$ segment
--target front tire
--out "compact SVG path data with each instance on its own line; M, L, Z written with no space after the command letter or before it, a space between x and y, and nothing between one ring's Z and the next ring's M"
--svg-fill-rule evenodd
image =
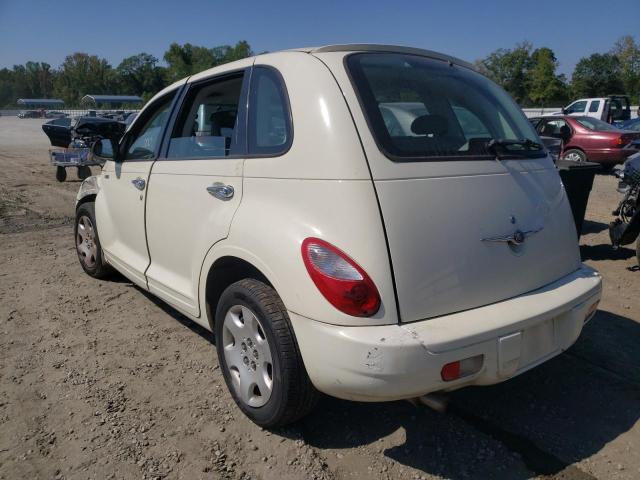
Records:
M215 323L216 347L220 366L227 386L234 400L243 413L258 425L267 428L280 427L300 419L313 409L319 395L308 378L284 304L273 288L256 279L243 279L229 286L221 296L216 310Z
M565 160L580 163L586 162L587 160L586 154L582 151L577 149L570 149L564 153L563 158Z
M112 271L109 265L104 261L95 218L94 202L88 202L80 205L76 211L76 218L74 228L74 235L76 247L76 251L81 265L84 271L89 275L98 279L107 277Z

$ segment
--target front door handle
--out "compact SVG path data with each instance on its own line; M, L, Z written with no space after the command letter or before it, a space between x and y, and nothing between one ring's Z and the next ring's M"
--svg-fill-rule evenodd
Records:
M139 190L144 190L146 184L145 180L139 177L134 180L132 180L132 184Z
M219 199L223 200L227 200L231 199L234 195L234 190L233 186L224 184L220 182L217 182L212 185L206 188L207 192L213 196Z

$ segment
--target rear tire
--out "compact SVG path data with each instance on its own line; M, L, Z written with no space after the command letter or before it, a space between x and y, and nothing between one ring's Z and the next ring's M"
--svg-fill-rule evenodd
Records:
M88 202L80 205L76 211L76 218L74 226L74 236L77 255L83 270L92 277L100 279L108 276L112 273L112 269L104 260L96 223L94 206L94 202Z
M56 168L56 172L55 176L57 181L59 182L63 182L65 181L67 177L66 168L61 166L57 166Z
M77 168L77 175L80 180L84 180L89 177L91 176L91 171L89 167L87 166L81 166Z
M570 149L564 153L563 158L564 160L571 161L578 163L582 163L587 161L587 159L586 155L583 151L576 149Z
M315 407L319 394L311 383L304 366L285 306L274 289L262 282L254 279L244 279L232 284L222 293L216 309L215 328L216 347L220 366L227 386L234 400L242 412L257 425L267 428L279 427L292 423L306 415Z
M639 234L636 244L636 257L638 265L639 267L640 265L640 236Z

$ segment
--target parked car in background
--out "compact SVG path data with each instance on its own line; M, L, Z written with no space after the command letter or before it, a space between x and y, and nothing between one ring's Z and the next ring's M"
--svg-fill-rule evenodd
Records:
M616 164L624 162L634 151L627 146L640 137L640 133L622 130L607 123L592 117L563 115L552 115L541 117L534 117L529 119L536 129L539 135L557 138L563 141L561 157L567 160L579 162L590 161L600 163L604 169L611 169Z
M256 423L269 428L295 421L313 408L318 391L344 399L367 401L389 401L504 381L558 355L576 341L585 323L594 315L601 295L601 276L581 263L571 211L554 165L522 111L505 91L461 60L426 50L380 45L340 45L265 54L221 65L177 82L160 92L146 105L122 137L106 137L94 143L93 154L106 162L101 173L82 182L77 198L74 242L80 264L87 274L100 279L113 268L215 334L220 370L238 407Z
M611 124L627 121L631 118L630 101L628 96L624 95L611 95L607 97L597 98L588 98L576 100L562 109L563 110L552 115L560 115L583 116L593 117Z
M26 111L22 111L18 114L18 118L24 119L25 118L40 118L41 116L41 112L36 110L30 110Z
M640 131L640 117L634 119L632 119L625 122L619 125L619 129L620 128L624 130Z
M45 114L45 118L55 119L60 118L64 118L68 116L66 113L58 111L47 111Z

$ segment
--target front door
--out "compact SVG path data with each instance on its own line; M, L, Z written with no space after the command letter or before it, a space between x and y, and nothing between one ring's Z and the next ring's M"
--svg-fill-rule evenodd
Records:
M106 260L131 280L142 287L147 288L144 274L149 262L145 231L145 204L148 179L151 167L157 156L176 91L174 90L151 102L141 113L130 131L126 133L121 142L118 162L107 160L100 178L100 194L96 197L95 209L101 242Z
M149 290L180 310L199 317L198 288L202 262L212 245L227 237L233 216L240 203L242 195L242 177L246 146L245 124L249 70L252 61L246 60L247 68L191 82L175 120L161 156L152 168L149 183L146 218L147 234L151 262L146 274Z

